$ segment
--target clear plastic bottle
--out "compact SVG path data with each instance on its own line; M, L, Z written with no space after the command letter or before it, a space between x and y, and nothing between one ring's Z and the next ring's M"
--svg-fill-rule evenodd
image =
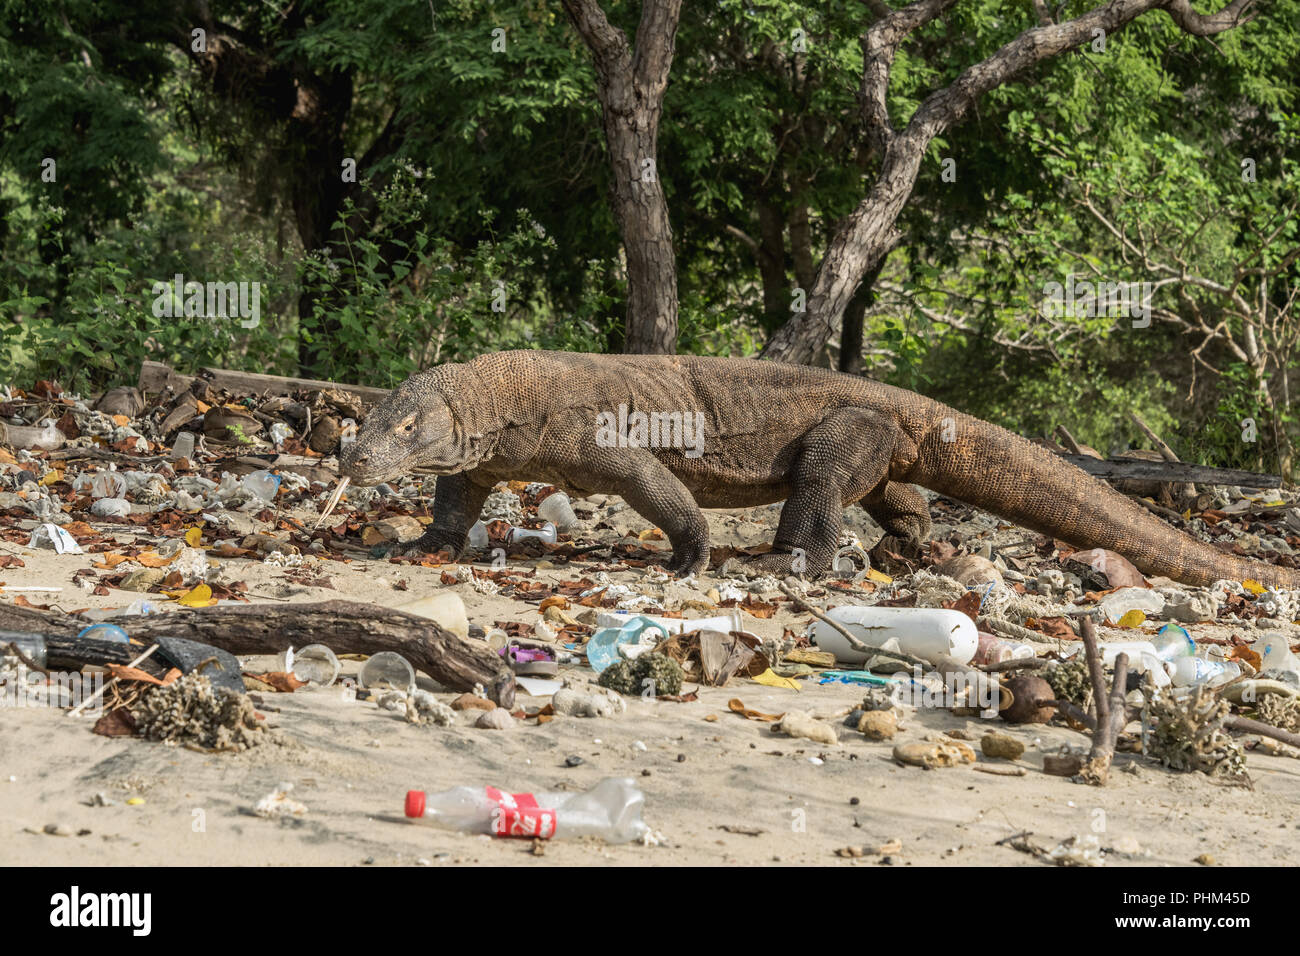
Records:
M1178 657L1170 664L1172 683L1178 687L1204 685L1212 687L1228 683L1241 675L1241 667L1234 662L1216 661L1198 657Z
M979 635L979 645L972 663L978 666L1001 662L1014 659L1027 659L1035 657L1035 651L1030 645L1020 642L1005 640L993 635L982 632Z
M44 635L36 633L0 630L0 657L7 650L7 646L11 643L15 645L20 652L39 667L44 668L47 664L47 647Z
M503 837L544 838L600 837L610 844L626 843L641 839L649 829L642 819L644 795L630 778L607 778L590 790L580 793L540 793L509 794L492 787L462 787L431 794L416 790L407 791L405 815L448 829Z

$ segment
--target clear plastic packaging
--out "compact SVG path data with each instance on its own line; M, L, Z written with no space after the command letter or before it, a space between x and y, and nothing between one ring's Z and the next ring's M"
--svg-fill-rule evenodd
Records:
M503 837L534 838L573 838L587 836L600 838L611 844L626 843L642 839L650 830L642 819L644 795L629 778L608 778L584 793L536 793L510 794L493 787L462 787L431 794L416 790L408 791L405 806L406 815L447 829Z

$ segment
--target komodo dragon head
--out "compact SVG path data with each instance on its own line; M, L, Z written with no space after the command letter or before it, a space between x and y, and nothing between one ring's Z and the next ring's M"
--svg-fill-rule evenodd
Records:
M470 434L439 386L441 375L449 366L416 375L394 390L370 412L356 440L340 456L340 473L361 485L371 485L394 479L418 469L438 474L453 474L473 466L482 456L477 442Z

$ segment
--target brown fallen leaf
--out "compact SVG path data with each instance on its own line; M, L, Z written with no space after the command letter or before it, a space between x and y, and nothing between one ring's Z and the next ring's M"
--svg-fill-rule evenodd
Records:
M747 708L740 699L732 699L728 702L728 706L731 712L744 716L748 719L766 722L774 722L783 718L783 714L774 715L765 713Z
M1068 561L1084 564L1104 576L1112 589L1130 586L1145 587L1146 579L1130 561L1115 552L1100 547L1084 551L1076 551L1069 555Z
M269 672L261 674L254 674L244 673L243 676L255 679L273 688L276 692L291 693L298 688L304 686L309 682L300 680L293 674L286 672Z

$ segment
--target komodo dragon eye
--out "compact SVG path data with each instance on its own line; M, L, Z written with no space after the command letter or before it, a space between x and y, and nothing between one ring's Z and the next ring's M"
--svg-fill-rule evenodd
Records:
M413 416L403 422L399 427L400 430L408 434L413 432L416 430L415 417Z

